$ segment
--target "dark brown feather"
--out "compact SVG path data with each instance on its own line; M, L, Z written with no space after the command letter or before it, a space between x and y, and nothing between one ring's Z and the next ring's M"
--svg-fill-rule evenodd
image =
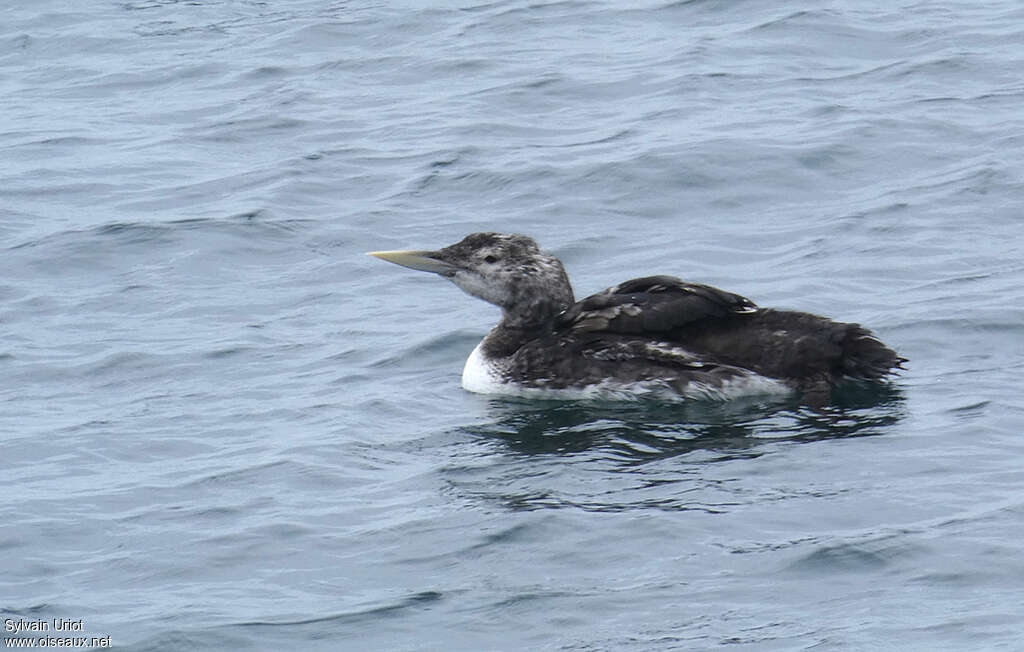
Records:
M658 275L630 280L589 297L571 306L560 316L559 324L577 332L605 331L615 333L663 333L703 319L756 313L758 309L754 303L744 297L705 285L685 282L673 276Z

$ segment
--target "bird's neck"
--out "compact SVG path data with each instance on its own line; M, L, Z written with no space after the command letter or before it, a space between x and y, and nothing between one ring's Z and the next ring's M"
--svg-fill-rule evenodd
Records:
M560 300L549 298L540 298L512 309L503 309L503 318L484 340L484 353L489 358L502 358L513 354L526 343L552 332L557 316L572 304L571 298Z
M572 303L571 294L568 299L544 296L533 296L510 307L503 308L503 317L500 325L511 329L534 330L548 328L556 316L569 307Z

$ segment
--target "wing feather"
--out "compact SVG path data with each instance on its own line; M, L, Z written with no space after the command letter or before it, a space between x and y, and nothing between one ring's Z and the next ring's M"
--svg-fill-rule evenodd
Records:
M576 332L602 332L639 334L665 332L696 321L711 318L720 318L732 315L757 313L758 309L754 303L744 297L706 285L686 282L676 277L660 275L630 280L579 301L561 315L558 325Z

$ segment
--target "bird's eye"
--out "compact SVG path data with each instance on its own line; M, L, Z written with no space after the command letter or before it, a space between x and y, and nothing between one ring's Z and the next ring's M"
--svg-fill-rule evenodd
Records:
M499 259L495 256L493 255L487 255L484 260L488 263L491 264L495 263Z

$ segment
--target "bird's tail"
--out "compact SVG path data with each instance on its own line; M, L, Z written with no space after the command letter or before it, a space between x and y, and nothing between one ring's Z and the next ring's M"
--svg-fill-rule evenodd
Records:
M882 380L899 370L907 360L885 345L868 330L857 324L850 324L842 344L843 352L841 359L842 375L856 379L876 381Z

